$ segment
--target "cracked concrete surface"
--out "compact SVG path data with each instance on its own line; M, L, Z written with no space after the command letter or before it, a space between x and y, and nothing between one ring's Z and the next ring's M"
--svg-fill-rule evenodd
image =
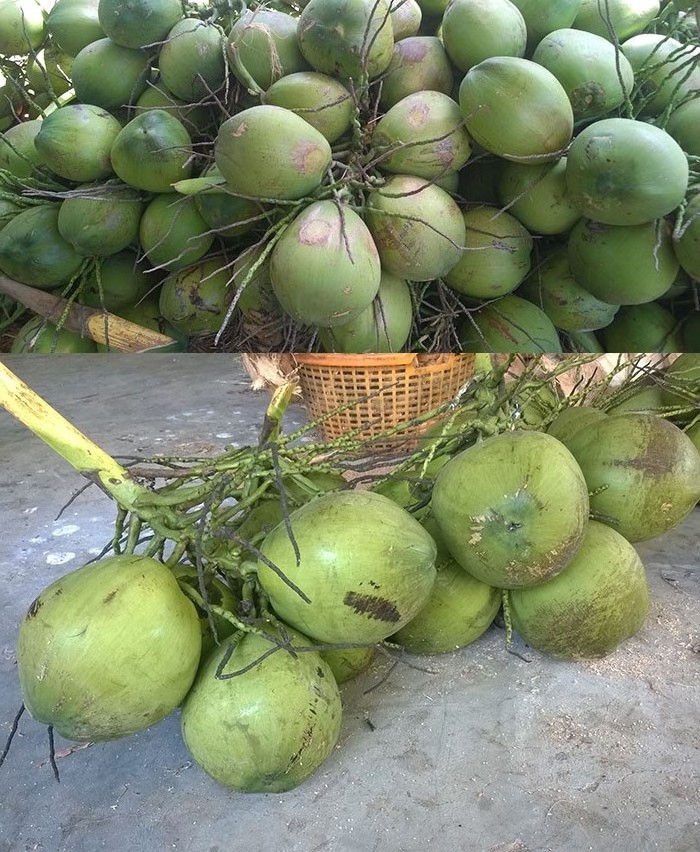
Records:
M0 852L94 852L98 850L146 849L197 852L417 852L437 848L467 852L652 852L696 852L700 847L700 510L669 534L638 546L652 589L652 610L642 631L604 660L576 663L555 661L517 644L518 657L505 651L503 631L495 625L472 646L444 656L414 659L390 672L390 662L380 657L368 672L343 687L344 719L339 745L321 769L301 787L286 794L244 795L221 788L192 763L180 737L177 714L131 738L80 748L56 738L61 784L52 779L45 729L24 715L12 750L0 772ZM254 443L268 396L251 392L237 356L209 355L4 357L3 361L112 455L207 451L233 442ZM57 516L83 481L61 459L0 408L0 741L4 742L20 700L14 657L16 629L29 603L47 583L98 553L109 536L114 514L110 499L92 489L80 495ZM290 422L304 422L304 409L294 405Z

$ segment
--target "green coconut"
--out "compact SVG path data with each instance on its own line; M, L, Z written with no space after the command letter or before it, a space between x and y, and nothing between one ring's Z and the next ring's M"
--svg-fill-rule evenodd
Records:
M150 110L163 110L178 119L185 127L191 135L198 135L209 125L210 115L208 108L204 104L189 103L175 96L164 84L161 78L157 77L153 80L150 80L145 90L138 99L132 110L134 116Z
M664 409L664 391L657 379L653 377L646 377L642 380L637 380L633 384L624 386L615 393L606 402L606 413L613 414L632 413L655 414L662 414Z
M212 246L214 237L205 221L198 212L192 197L183 197L175 193L163 193L156 196L148 203L143 211L139 225L139 242L152 266L170 271L180 270L202 258Z
M362 647L355 648L322 650L319 655L329 666L337 683L342 684L364 672L375 658L375 647Z
M483 635L492 623L501 606L501 591L469 575L452 557L442 541L438 526L433 518L429 517L423 523L438 544L438 557L436 561L436 580L427 603L411 621L391 637L391 641L401 646L409 653L427 655L446 653L469 645Z
M73 57L63 51L54 43L49 41L43 49L34 56L30 56L25 69L28 82L37 96L46 93L57 97L68 92L71 87L71 72Z
M700 95L682 104L673 110L665 126L665 130L673 137L688 155L700 158L700 135L697 131L700 126Z
M331 143L336 141L350 130L355 108L351 94L343 84L328 75L313 71L301 71L283 76L269 87L263 97L264 103L286 108L297 114L322 134Z
M390 0L389 4L392 29L395 42L417 35L420 29L422 18L422 10L417 0Z
M540 65L527 59L506 56L489 58L470 68L462 80L459 90L459 102L465 118L466 128L473 139L486 150L500 157L518 162L538 163L558 158L566 149L572 139L574 119L572 108L567 93L554 75Z
M146 87L151 68L151 55L147 52L118 45L109 38L104 38L87 44L74 59L71 69L71 75L76 97L85 104L92 104L108 110L113 110L135 103Z
M17 665L25 706L37 721L53 726L60 735L70 740L89 742L112 739L138 732L162 720L181 703L193 682L200 659L201 641L199 622L193 604L183 595L172 572L163 564L147 557L123 554L87 564L52 583L34 600L20 625L17 642Z
M566 175L569 196L584 216L601 223L612 225L638 225L655 220L672 212L682 203L688 187L689 167L686 155L673 137L660 128L644 122L625 118L607 118L590 124L576 136L568 152Z
M125 125L114 140L111 151L112 166L116 174L126 183L137 188L157 193L168 193L176 181L189 177L192 171L190 135L185 127L176 117L161 109L155 109L139 114Z
M442 42L435 36L416 35L395 41L392 58L387 70L382 78L380 101L382 108L387 109L409 95L420 91L437 91L451 96L454 88L454 72Z
M87 271L82 277L78 300L82 304L118 313L122 309L138 303L156 286L152 275L148 274L135 249L128 248L101 259L99 263Z
M528 39L528 50L533 49L545 35L553 31L571 26L580 8L581 0L549 0L545 3L540 0L511 0L522 14L526 24Z
M262 208L257 202L237 195L224 182L215 185L196 193L194 197L197 210L210 228L215 231L219 237L234 239L252 230L263 218ZM212 165L206 169L203 175L209 178L222 178L221 174L216 166Z
M585 405L571 405L562 409L547 428L546 432L567 446L570 439L584 426L597 421L606 416L605 412L593 406Z
M20 178L29 177L42 162L42 157L35 145L34 141L42 125L42 119L33 119L18 123L10 128L0 135L0 168L9 172Z
M189 336L200 334L214 334L220 329L224 321L235 291L230 285L230 272L219 259L211 259L172 273L165 278L161 285L159 303L162 316L182 334Z
M370 142L377 155L377 165L381 170L395 174L412 175L428 179L437 179L447 172L457 172L467 161L471 153L471 146L459 106L452 98L440 92L424 91L410 94L394 105L375 123Z
M567 233L581 217L580 211L570 198L566 181L566 156L555 161L539 164L527 164L512 162L505 163L498 171L498 193L501 204L531 232L547 235Z
M15 334L10 350L12 354L27 353L35 353L48 354L60 353L97 352L95 341L63 328L59 329L55 324L50 322L40 315L35 315L24 323Z
M665 294L675 280L679 267L671 237L670 225L663 220L633 226L607 225L583 219L571 230L568 241L568 258L571 271L579 284L600 300L612 305L639 304L650 302Z
M554 74L568 93L576 122L597 118L622 106L631 94L635 81L633 68L625 56L607 39L589 32L569 28L565 28L549 33L539 42L531 58Z
M635 72L635 81L639 91L637 97L642 115L659 115L668 109L677 106L692 97L697 97L700 92L700 49L697 42L684 43L667 35L651 33L641 33L625 41L621 48L623 54L630 63Z
M386 497L369 491L356 490L332 492L315 498L289 514L297 551L291 542L286 523L281 523L268 534L260 548L265 560L258 561L258 577L275 611L284 621L321 642L372 644L383 640L409 622L427 601L435 579L436 545L429 533L405 510ZM291 588L283 577L298 587ZM271 569L270 561L278 570Z
M292 653L261 636L247 632L238 642L225 642L207 656L182 706L181 729L183 739L195 762L220 784L240 792L280 793L296 787L312 775L333 751L340 733L342 709L337 683L329 666L317 652L306 650ZM293 647L309 647L305 637L285 631Z
M307 205L285 230L272 251L270 266L270 277L275 295L283 309L298 322L326 327L341 325L358 317L373 301L380 287L381 269L379 255L368 228L358 214L348 207L339 207L333 200L323 200Z
M694 405L700 408L700 350L689 350L678 356L665 370L666 381L663 386L663 397L665 405L682 406ZM691 321L698 316L697 312L691 316Z
M583 544L569 565L559 575L539 585L511 591L509 595L513 626L529 645L544 653L570 660L604 657L612 652L623 642L638 632L644 624L649 608L649 590L644 567L635 549L612 528L590 520Z
M413 301L410 287L406 281L386 272L382 272L378 292L371 304L353 320L336 327L321 329L319 336L324 350L328 352L362 353L367 352L398 352L402 350L409 337L413 321Z
M84 259L61 235L58 229L59 210L57 203L26 208L15 216L0 232L0 271L11 278L39 289L49 290L69 282L79 271Z
M343 80L352 79L356 86L367 80L374 79L386 70L392 58L394 39L388 3L384 0L308 0L299 17L297 33L299 48L306 61L316 70Z
M673 248L677 259L684 271L694 279L700 281L700 193L696 193L689 201L685 209L682 226L674 234Z
M98 13L98 0L57 0L50 10L46 20L46 28L53 41L70 56L75 57L87 44L105 37L105 33L99 22Z
M233 73L240 82L252 92L262 94L274 83L288 75L308 69L308 65L301 52L297 32L298 18L279 10L258 7L243 11L229 31L226 44L226 51Z
M138 48L153 47L165 40L170 30L183 15L183 6L181 0L98 0L98 16L100 24L104 31L115 43L128 48Z
M631 542L643 541L664 534L682 521L691 511L700 498L700 455L681 429L669 421L654 415L636 414L610 415L598 422L585 426L572 437L568 445L582 470L591 494L591 512L610 525Z
M45 23L41 5L35 0L0 0L0 19L2 23L0 30L0 53L4 57L24 55L38 49L44 40L46 33Z
M383 269L401 278L416 281L427 281L444 276L459 260L465 240L465 226L461 210L449 193L435 185L415 176L395 175L369 194L364 216L379 253Z
M111 153L112 147L122 128L118 120L103 108L89 104L69 104L52 112L43 119L34 140L35 147L44 164L58 175L74 182L88 182L109 176L112 172Z
M591 32L619 43L645 30L660 12L660 0L605 0L604 4L597 0L581 0L580 6L572 25L575 28Z
M520 296L509 294L491 302L483 304L471 312L463 324L460 335L461 351L470 352L497 352L546 353L561 352L561 344L556 328L548 316L536 305Z
M518 295L527 299L542 309L557 328L563 331L589 331L604 328L612 323L619 309L619 305L612 305L600 300L579 284L570 269L567 246L557 246L549 251L518 290ZM623 351L647 351L633 349Z
M526 23L519 9L509 0L450 0L442 17L441 37L447 53L455 67L462 72L490 57L514 56L521 57L525 54L527 38Z
M176 96L186 102L192 103L212 96L225 82L227 72L223 49L225 35L220 27L196 18L184 18L176 23L169 32L166 40L159 50L158 59L158 67L161 79L166 88Z
M608 326L602 330L601 335L606 351L617 352L659 352L672 353L680 351L683 345L678 321L668 309L655 302L623 306Z
M331 162L332 156L330 145L324 136L296 113L278 106L264 104L243 110L221 124L215 142L215 160L218 168L234 192L240 195L261 199L290 200L301 198L312 193L321 183Z
M690 439L693 443L700 454L700 419L690 426L686 428L685 433Z
M459 260L445 276L445 283L453 289L474 299L488 299L504 295L516 289L530 270L533 241L529 232L515 217L494 207L482 206L463 210L466 233L463 251Z
M59 208L58 227L61 236L69 242L79 254L87 256L106 256L121 251L138 239L139 225L144 205L140 195L134 188L119 184L80 185L73 195L63 200Z
M577 552L584 539L589 513L588 488L582 472L570 451L556 438L539 431L518 431L502 433L479 442L453 457L439 472L432 491L431 508L447 548L461 567L486 584L499 588L514 588L540 583L563 570Z

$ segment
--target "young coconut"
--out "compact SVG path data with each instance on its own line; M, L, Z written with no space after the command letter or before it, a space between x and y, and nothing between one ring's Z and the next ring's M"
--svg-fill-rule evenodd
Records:
M228 641L208 655L182 707L181 722L182 737L193 758L206 773L225 786L241 792L285 792L297 786L313 774L333 750L339 735L342 709L337 683L329 666L316 651L291 651L255 634L246 634L238 642ZM291 631L292 646L309 646L310 641Z
M66 739L85 742L108 740L138 732L162 720L180 704L190 688L199 665L202 639L195 606L186 598L169 568L154 559L135 555L117 555L84 566L51 583L31 604L20 626L17 643L17 660L20 683L26 708L37 721L50 725Z
M579 464L591 492L590 509L631 542L643 541L665 533L682 521L691 511L700 498L700 454L682 430L669 421L652 414L630 414L609 415L581 429L568 442L569 449Z
M588 489L583 474L571 453L555 437L536 431L505 432L486 439L454 456L439 472L433 488L431 504L433 514L449 551L461 566L483 582L498 588L516 588L542 582L563 570L579 549L584 539L589 513Z
M471 576L455 561L446 547L434 518L428 517L422 523L435 539L438 549L436 564L437 577L429 599L426 604L410 622L390 637L391 641L400 645L409 653L426 655L446 653L466 646L477 640L491 625L501 605L501 591Z
M260 548L264 558L258 561L258 579L278 616L297 629L324 643L349 643L372 644L385 639L413 618L428 600L435 578L436 545L429 533L405 510L386 497L367 491L338 491L315 498L290 514L290 524L294 539L292 543L286 523L281 523L268 534Z
M557 576L538 585L511 591L509 597L513 626L528 644L539 651L569 660L602 657L614 651L622 642L635 634L643 626L649 607L649 592L644 567L636 551L625 538L611 528L595 521L590 521L583 544L569 565Z

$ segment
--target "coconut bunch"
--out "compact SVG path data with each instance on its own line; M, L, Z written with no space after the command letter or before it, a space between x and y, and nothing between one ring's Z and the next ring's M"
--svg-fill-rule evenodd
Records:
M0 150L0 272L10 278L167 332L176 348L224 348L239 351L519 351L680 351L697 349L698 166L697 125L700 85L698 26L690 3L611 0L602 12L595 0L543 4L506 0L321 0L235 9L216 3L183 8L179 0L59 0L47 10L32 0L7 0L0 26L3 77Z
M591 357L569 356L547 362L512 356L496 367L478 370L454 398L420 417L434 423L416 451L393 459L374 455L373 444L351 434L329 441L316 441L317 420L293 433L284 433L282 418L295 384L282 385L271 398L257 446L228 449L209 457L134 459L123 468L0 365L0 402L118 502L115 528L101 558L53 582L31 603L18 631L17 662L25 706L32 716L69 739L89 743L127 736L154 724L180 707L182 737L194 760L219 783L242 792L283 792L306 781L335 748L342 724L342 683L367 668L377 651L395 658L456 651L478 640L502 609L509 643L514 629L535 650L568 660L606 656L643 627L650 601L646 575L633 543L667 532L686 518L700 498L700 452L698 442L700 364L695 356L681 355L668 369L653 370L641 359L622 360L604 379L591 379L566 396L559 381L591 364ZM628 372L616 391L640 392L651 379L668 395L664 413L623 409L610 391L612 373ZM412 422L389 425L381 440L414 427Z

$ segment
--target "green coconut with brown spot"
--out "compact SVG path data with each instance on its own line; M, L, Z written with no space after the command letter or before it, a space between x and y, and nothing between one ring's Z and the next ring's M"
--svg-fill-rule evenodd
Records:
M235 194L254 198L277 200L294 200L309 195L319 187L331 162L332 155L330 145L324 136L300 116L290 110L270 104L263 104L243 110L221 124L215 142L215 164Z
M269 598L274 611L287 623L320 642L372 644L383 640L409 622L427 602L435 580L436 545L432 537L412 515L388 498L368 491L341 491L326 494L310 501L290 514L290 524L298 552L298 559L286 525L282 522L268 534L260 548L264 558L258 561L258 579Z
M380 169L395 174L413 175L429 179L437 179L447 172L458 171L467 161L471 153L471 146L459 105L449 96L437 91L423 91L410 94L391 107L377 122L372 133L372 144L379 158L378 163Z
M307 205L285 230L272 251L270 263L270 278L275 296L284 310L297 321L326 328L343 324L355 319L369 307L379 290L381 275L380 259L370 232L361 217L351 209L330 200L323 200Z
M622 536L610 527L590 520L583 544L569 565L557 576L536 586L510 591L509 596L513 627L530 646L542 652L568 660L604 657L612 652L624 641L637 633L644 623L649 607L649 591L644 567L634 547Z
M462 567L484 583L501 588L517 588L542 582L562 571L577 552L584 539L589 513L588 489L582 472L570 451L554 437L537 431L506 432L489 438L457 454L442 468L434 484L431 503L432 511L448 549Z
M631 542L643 541L664 534L682 521L691 511L700 498L700 454L687 436L681 429L669 421L652 414L629 414L608 416L583 428L567 443L583 472L591 495L591 510Z

